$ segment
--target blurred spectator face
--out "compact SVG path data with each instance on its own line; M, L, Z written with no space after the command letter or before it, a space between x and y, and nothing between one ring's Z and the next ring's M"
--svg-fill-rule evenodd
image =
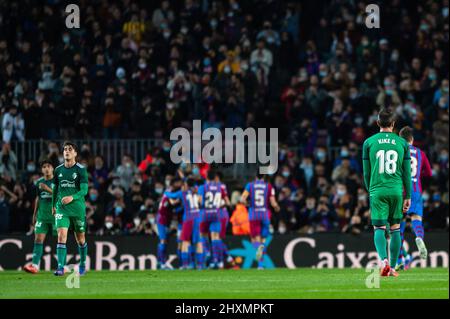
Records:
M99 169L103 168L104 163L102 158L100 156L96 156L94 161L95 169L99 170Z
M417 71L419 71L421 67L421 62L419 58L414 58L412 61L412 68Z
M338 183L336 189L336 195L339 197L345 196L347 193L347 188L345 184Z
M349 150L347 146L342 146L340 152L340 157L348 157L349 155Z
M57 154L59 153L59 149L56 143L52 142L48 144L48 150L50 154Z
M349 154L349 155L353 157L357 156L358 150L358 148L356 144L352 142L352 143L349 144L349 150L348 148Z
M161 195L163 193L164 189L164 185L162 183L158 182L156 182L154 188L156 194Z
M290 175L290 171L289 167L285 166L282 169L281 174L283 177L288 178Z
M131 190L133 191L131 192L138 193L141 191L141 184L139 183L133 183L132 186Z
M350 160L348 158L344 158L343 160L342 158L342 167L346 168L350 168Z
M319 77L318 79L317 75L312 75L310 79L310 85L315 87L319 85Z
M343 105L342 101L338 98L336 98L334 99L333 108L333 112L336 113L341 113L342 111Z
M449 154L448 155L448 150L444 149L443 148L440 152L439 159L441 163L445 163L448 162Z
M94 188L90 188L89 193L89 199L93 202L97 201L99 195L98 190Z
M280 188L283 186L285 181L283 177L279 175L278 174L275 178L274 183L275 187L279 189Z
M315 172L316 176L324 176L325 174L325 167L323 165L319 164L318 163L315 167Z
M325 148L321 147L320 147L316 149L315 155L316 159L320 162L325 162L326 160L327 154Z
M258 41L257 46L258 49L260 50L264 49L265 45L264 41Z
M306 200L306 208L310 210L314 209L316 205L316 199L313 197L308 197Z
M441 88L442 92L448 96L449 94L449 80L447 79L443 79L445 80L442 80L441 84Z
M367 199L367 194L362 188L358 188L357 195L358 193L358 202L362 204L365 203L366 203Z
M122 165L128 168L130 168L132 165L132 161L130 157L128 156L123 156L122 161Z

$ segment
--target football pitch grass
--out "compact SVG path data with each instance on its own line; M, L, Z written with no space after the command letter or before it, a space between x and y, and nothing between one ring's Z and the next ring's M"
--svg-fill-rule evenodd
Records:
M131 298L194 299L198 298L211 299L217 298L230 299L260 298L265 299L304 299L328 298L337 299L396 298L449 298L449 268L437 268L431 269L415 268L401 272L399 277L380 277L380 289L366 287L366 277L371 274L362 269L322 269L300 268L298 269L248 270L164 271L89 271L87 275L80 278L80 287L70 289L66 287L67 274L63 277L56 277L50 272L41 272L35 275L17 271L0 271L0 298Z

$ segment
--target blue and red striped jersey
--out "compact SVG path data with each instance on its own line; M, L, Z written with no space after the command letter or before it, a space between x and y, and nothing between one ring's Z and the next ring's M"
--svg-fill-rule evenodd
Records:
M261 180L256 180L256 181L248 183L244 189L249 193L249 219L252 220L266 218L270 213L270 198L275 195L275 191L271 184L265 182Z
M421 178L424 177L428 177L432 176L432 172L430 164L424 152L417 147L410 145L411 165L412 192L422 193L422 189Z
M199 200L198 195L193 190L181 191L174 192L165 192L164 195L171 199L177 199L181 200L183 206L184 212L183 217L183 221L187 220L191 220L195 219L200 216Z

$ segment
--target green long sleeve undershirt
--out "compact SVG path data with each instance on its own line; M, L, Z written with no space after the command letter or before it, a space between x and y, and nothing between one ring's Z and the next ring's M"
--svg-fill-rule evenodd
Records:
M80 186L80 190L74 194L70 195L73 197L73 200L77 200L78 199L83 198L87 195L88 191L88 184L86 183L81 183ZM54 207L56 206L57 196L58 187L56 183L54 187L53 186L52 199L52 207Z
M363 171L364 183L367 191L369 192L370 186L370 179L371 171L370 160L368 159L363 159Z

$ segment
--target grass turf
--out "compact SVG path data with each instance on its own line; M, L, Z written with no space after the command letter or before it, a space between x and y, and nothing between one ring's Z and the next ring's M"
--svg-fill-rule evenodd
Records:
M17 271L0 271L0 298L172 298L268 298L298 299L303 298L334 298L338 299L349 298L353 299L368 298L449 298L449 268L422 269L416 268L401 272L399 277L381 277L380 289L368 289L365 285L366 278L369 274L363 269L319 269L301 268L296 270L280 269L260 271L256 270L192 271L92 271L80 278L80 288L68 289L65 284L67 277L55 277L51 272L43 272L33 275Z

